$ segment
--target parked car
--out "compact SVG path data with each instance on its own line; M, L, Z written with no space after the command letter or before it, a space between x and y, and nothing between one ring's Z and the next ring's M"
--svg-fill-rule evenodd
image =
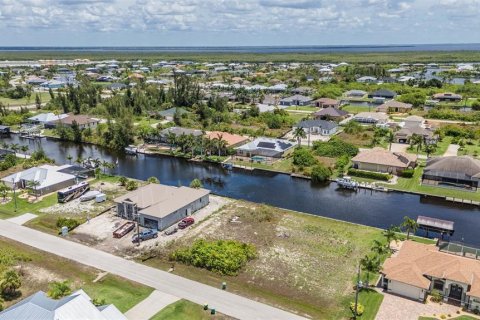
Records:
M195 221L193 217L189 217L182 219L183 220L178 223L178 226L180 229L184 229L193 224L194 224Z
M153 238L157 238L158 237L158 233L157 230L152 229L148 229L142 231L138 234L133 235L132 240L134 243L148 240Z
M175 234L178 230L178 228L176 227L172 227L174 228L170 228L165 231L164 234L168 236L169 235Z

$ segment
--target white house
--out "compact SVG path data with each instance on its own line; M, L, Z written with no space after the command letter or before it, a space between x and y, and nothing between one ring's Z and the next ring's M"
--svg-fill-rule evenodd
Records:
M317 134L325 136L329 136L335 134L338 128L337 122L329 121L317 119L315 120L305 120L301 121L292 128L295 129L300 127L304 129L305 133Z

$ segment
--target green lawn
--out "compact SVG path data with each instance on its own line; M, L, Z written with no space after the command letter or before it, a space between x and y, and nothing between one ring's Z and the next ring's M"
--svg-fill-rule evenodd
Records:
M445 137L441 141L437 143L437 147L434 152L431 156L442 156L446 151L448 147L451 143L452 139L451 137ZM410 146L407 150L408 153L411 153L416 154L416 147L410 148ZM423 150L419 150L419 155L426 155L426 152Z
M476 201L480 201L480 192L472 192L458 189L454 189L422 185L420 184L423 171L423 167L417 167L415 170L415 175L411 178L403 178L399 177L396 185L388 185L384 184L387 188L400 191L405 191L412 192L429 195L444 197L451 197L456 198Z
M286 158L281 160L277 161L272 164L259 163L255 162L245 161L234 161L234 164L245 166L249 168L255 168L276 171L288 173L292 172L293 163L292 165L293 158Z
M478 318L470 316L464 315L461 316L453 318L450 319L452 320L478 320ZM442 318L428 317L419 317L418 320L439 320Z
M182 299L168 306L163 309L149 320L196 320L219 319L231 319L221 314L211 315L210 310L203 310L203 306L198 305L192 302Z
M285 110L289 111L293 111L297 110L304 111L315 112L319 110L319 108L318 107L310 106L289 106L291 107L287 107Z
M341 108L341 109L347 112L355 114L362 112L372 112L374 111L374 107L363 106L353 105L346 105Z
M12 99L4 97L0 97L0 103L3 103L4 105L11 106L20 106L32 104L35 104L35 99L36 93L32 93L32 94L29 100L27 97L26 97L19 99ZM47 92L42 92L38 93L41 99L42 104L51 100L50 94Z
M0 237L0 255L8 255L10 251L27 258L14 261L12 265L17 265L21 267L21 276L22 284L20 288L21 296L14 300L6 301L2 306L7 307L32 294L40 290L47 292L49 283L53 281L60 281L67 280L72 290L84 289L89 294L92 299L104 299L106 304L113 304L123 313L147 297L154 289L114 275L107 275L98 281L93 283L100 271L83 265L33 248L8 239ZM7 261L5 259L0 262L0 267L10 267L7 265L1 265Z
M8 203L4 205L0 205L0 219L6 219L21 215L25 213L29 213L38 214L39 210L53 205L57 202L57 195L55 194L48 195L38 202L34 203L29 203L26 199L22 199L18 197L19 193L17 190L17 212L14 211L14 202L13 200ZM10 192L9 197L13 196L13 192Z
M374 320L378 311L383 300L384 296L374 290L362 290L359 295L359 303L363 305L365 308L363 315L359 318L362 320Z

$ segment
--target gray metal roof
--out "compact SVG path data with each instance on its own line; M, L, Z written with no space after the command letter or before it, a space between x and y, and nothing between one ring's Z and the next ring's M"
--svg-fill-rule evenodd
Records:
M331 121L321 120L304 120L299 122L296 126L296 127L307 128L318 127L327 130L331 130L339 126L335 122Z

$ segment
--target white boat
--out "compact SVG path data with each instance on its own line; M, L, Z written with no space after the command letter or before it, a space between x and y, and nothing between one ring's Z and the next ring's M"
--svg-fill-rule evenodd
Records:
M336 181L339 186L343 188L355 190L358 189L359 185L359 183L347 176L342 177L344 178L337 178Z
M133 155L137 155L138 151L138 148L134 146L130 145L130 146L124 148L125 153L128 154Z
M97 196L101 194L101 192L100 191L92 190L87 192L83 195L80 197L80 201L83 202L92 200L96 198Z

